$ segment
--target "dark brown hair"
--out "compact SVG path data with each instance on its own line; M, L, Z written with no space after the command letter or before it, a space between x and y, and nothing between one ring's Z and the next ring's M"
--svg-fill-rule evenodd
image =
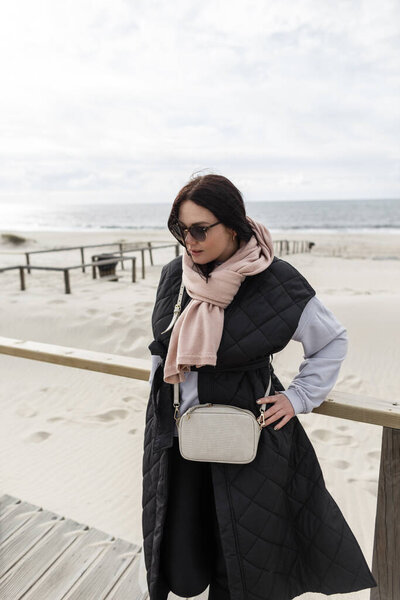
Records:
M190 200L198 205L206 208L214 214L217 220L236 232L239 241L243 240L248 242L254 233L249 223L246 218L246 212L244 202L241 193L231 181L223 176L215 174L207 174L192 177L186 185L180 190L173 203L171 211L168 219L168 227L171 231L176 224L179 218L179 210L182 203L187 200ZM195 265L198 269L207 279L209 274L214 267L214 261L205 265ZM186 248L185 244L181 244Z

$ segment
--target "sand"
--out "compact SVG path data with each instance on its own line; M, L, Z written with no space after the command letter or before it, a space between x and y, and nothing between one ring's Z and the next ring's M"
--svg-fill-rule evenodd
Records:
M144 422L149 386L144 382L0 355L1 450L0 455L0 495L8 493L124 539L141 545L141 468ZM349 351L334 389L399 401L400 392L400 324L398 316L400 301L400 234L322 234L273 232L273 239L307 239L315 242L312 253L283 257L300 270L316 290L318 296L346 327L349 335ZM26 276L27 290L20 291L18 271L0 273L0 336L87 349L149 359L148 345L151 340L151 313L161 266L174 257L174 248L154 252L155 265L146 267L146 277L132 284L130 270L120 271L119 282L93 280L90 272L73 271L71 275L72 294L65 295L62 274L35 270ZM317 452L328 488L343 512L371 565L381 438L381 427L310 414L300 418ZM166 230L115 230L111 232L16 232L29 240L21 248L2 242L0 230L0 266L25 263L22 252L35 249L125 241L173 241ZM274 360L274 368L285 386L296 374L303 356L301 343L291 342ZM79 263L79 251L32 256L32 264L66 266ZM350 595L359 600L369 598L369 590ZM319 594L305 594L302 598L321 598ZM106 247L92 252L107 252Z

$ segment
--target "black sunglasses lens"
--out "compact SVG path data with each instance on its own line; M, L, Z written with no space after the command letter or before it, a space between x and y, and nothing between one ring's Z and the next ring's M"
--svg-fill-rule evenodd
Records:
M204 241L206 237L206 234L202 227L195 225L191 227L190 226L189 231L192 237L197 241Z
M173 235L180 243L184 244L188 231L191 235L196 241L204 241L206 238L206 233L201 226L194 225L189 228L184 230L178 223L174 223L171 227L170 230Z

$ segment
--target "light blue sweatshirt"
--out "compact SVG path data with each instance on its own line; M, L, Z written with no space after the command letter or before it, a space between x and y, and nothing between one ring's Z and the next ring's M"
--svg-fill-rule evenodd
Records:
M302 313L296 330L292 339L302 343L304 352L304 360L300 363L299 371L286 390L281 393L287 396L292 405L296 414L310 412L324 401L334 386L339 374L341 364L347 353L348 343L347 330L335 317L331 311L314 295L307 303ZM191 371L186 374L186 380L180 384L181 399L180 414L184 413L188 408L199 403L197 388L198 371ZM160 356L152 355L152 367L149 382L151 384L154 373L161 360Z

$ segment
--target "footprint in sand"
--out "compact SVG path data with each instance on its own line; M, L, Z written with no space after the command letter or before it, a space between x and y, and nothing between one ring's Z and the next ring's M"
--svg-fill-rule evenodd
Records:
M349 468L350 467L350 463L348 461L342 460L333 460L331 464L335 467L341 470L345 470Z
M344 425L340 425L342 426L337 426L336 429L340 431L348 431L348 427Z
M354 386L353 390L354 389L358 389L358 388L362 383L362 382L361 378L354 375L346 375L348 376L344 376L341 382L341 384L345 384L349 386Z
M16 410L15 414L23 418L30 418L35 416L38 414L37 411L32 408L28 406L21 406Z
M373 451L369 451L367 454L368 458L372 459L375 461L379 461L381 456L381 452L379 450L375 450Z
M128 434L132 434L134 435L137 431L137 429L130 429L132 430L128 430Z
M122 317L124 313L122 311L119 311L111 313L111 316L117 318Z
M377 497L378 485L377 481L373 479L362 479L348 478L347 481L349 483L353 483L353 482L361 484L362 488L369 492L369 493L375 497Z
M122 400L124 402L129 402L135 399L134 398L133 396L126 396L128 397L123 397Z
M335 445L345 445L350 444L354 439L350 436L337 434L328 430L322 429L318 429L311 433L312 437L319 441L327 442L331 443Z
M66 302L65 300L57 299L53 299L55 300L50 300L46 303L49 304L65 304Z
M50 417L46 419L47 422L51 423L60 422L58 421L63 421L66 420L62 417Z
M38 391L45 392L46 392L50 389L47 387L43 387L45 388L40 388L40 390Z
M121 409L113 409L87 418L91 419L89 420L94 420L102 422L111 422L117 420L121 420L127 418L128 414L129 414L127 410Z
M96 309L88 309L86 312L87 314L92 315L98 314L99 311Z
M25 438L25 441L30 442L37 443L42 442L51 436L51 433L44 431L38 431L33 433Z

